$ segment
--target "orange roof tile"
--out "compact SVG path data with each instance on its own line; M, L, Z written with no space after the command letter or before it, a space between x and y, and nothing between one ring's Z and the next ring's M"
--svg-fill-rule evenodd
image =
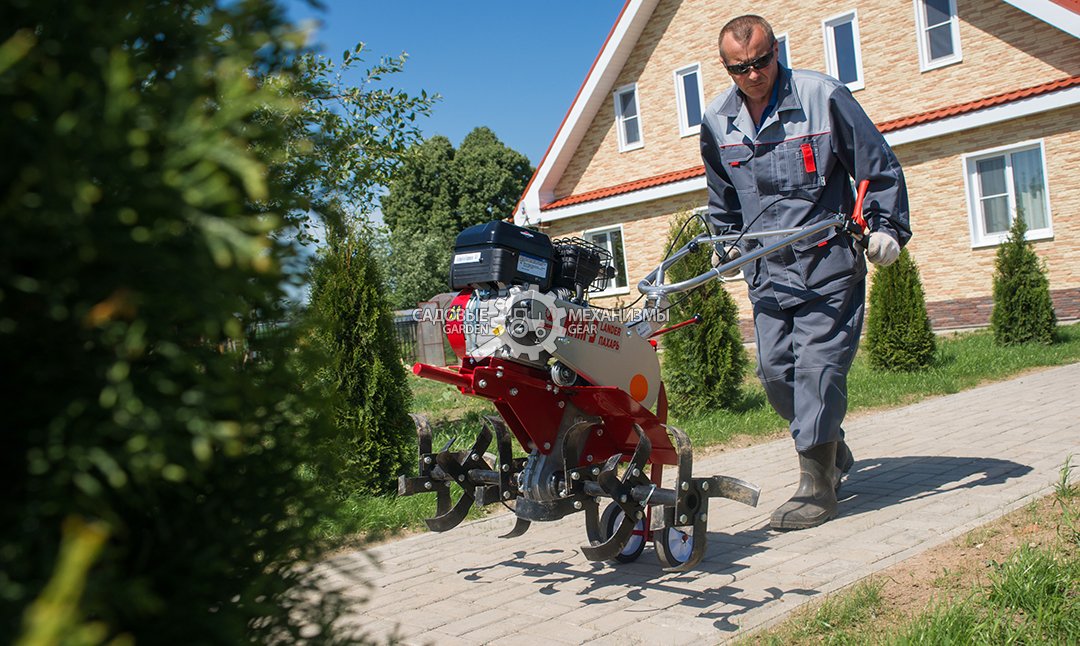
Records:
M692 168L668 173L595 190L575 195L571 195L551 202L542 206L543 210L553 209L604 198L680 181L698 176L704 175L704 166L700 165Z
M1080 75L1064 78L1023 89L1012 91L957 105L933 110L876 124L880 131L886 133L1023 99L1080 85ZM573 205L685 180L704 175L704 166L700 165L695 167L628 182L561 198L541 206L544 211Z
M881 132L885 133L946 118L1016 101L1075 86L1080 84L1080 75L1064 78L1023 89L1003 93L982 99L962 104L933 110L910 116L879 123L878 127Z

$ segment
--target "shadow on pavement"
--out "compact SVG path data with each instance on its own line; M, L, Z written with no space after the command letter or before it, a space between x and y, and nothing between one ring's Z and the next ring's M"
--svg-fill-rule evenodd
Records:
M643 617L674 605L700 609L699 618L712 619L717 630L733 633L740 628L732 619L789 595L810 596L819 593L816 589L796 586L768 585L744 585L739 573L753 565L751 558L780 544L800 537L770 530L765 519L758 520L757 527L735 532L709 532L710 551L695 571L678 574L663 574L650 548L633 564L583 563L577 548L514 552L513 557L488 566L457 570L468 581L485 581L485 571L517 568L537 585L537 595L575 594L582 605L613 604L623 598L635 604L622 610L642 613ZM859 459L842 487L839 520L891 506L959 490L999 484L1031 472L1031 466L994 458L926 456ZM701 588L701 577L708 575L731 576L729 583Z
M857 460L841 490L840 518L881 509L885 507L965 489L1002 484L1011 478L1021 477L1032 471L1032 467L1008 460L980 457L905 456Z

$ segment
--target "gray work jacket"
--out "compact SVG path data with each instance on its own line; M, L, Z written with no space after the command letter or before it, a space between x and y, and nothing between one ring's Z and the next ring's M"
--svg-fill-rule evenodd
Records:
M903 247L910 238L908 197L903 172L892 150L845 85L827 75L805 70L790 70L781 66L776 81L779 85L775 110L757 130L735 86L707 106L700 129L701 150L707 178L709 215L714 223L750 233L809 225L838 213L850 214L855 200L851 181L871 180L863 207L870 231L887 230ZM846 289L862 280L866 273L865 257L851 237L832 228L743 267L752 302L773 309L789 308L816 297ZM739 245L745 253L779 238L740 241Z

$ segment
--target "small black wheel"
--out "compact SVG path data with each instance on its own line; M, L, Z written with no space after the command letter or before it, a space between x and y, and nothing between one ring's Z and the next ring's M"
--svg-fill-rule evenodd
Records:
M692 554L694 545L693 528L689 527L681 528L667 526L653 532L654 547L658 558L664 567L670 568L679 566L686 562Z
M615 558L618 562L627 563L636 561L643 551L646 543L645 536L644 520L638 520L631 535L622 550ZM617 502L611 502L603 511L600 522L603 539L606 540L614 534L625 520L625 513Z

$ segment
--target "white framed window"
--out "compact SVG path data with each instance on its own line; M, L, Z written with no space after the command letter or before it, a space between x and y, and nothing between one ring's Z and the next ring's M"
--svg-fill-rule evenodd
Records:
M1037 140L973 153L963 156L968 201L969 219L973 247L998 245L1005 240L1015 217L1021 213L1028 226L1027 240L1045 239L1053 237L1043 141Z
M828 74L846 84L849 89L853 91L865 88L863 74L857 12L853 10L823 21L823 32L825 44L825 55Z
M786 32L775 36L778 48L778 60L784 67L791 68L788 44L788 36Z
M704 102L699 62L674 71L678 111L680 135L681 137L699 134Z
M590 297L614 295L629 293L622 224L613 226L584 231L581 238L610 252L615 270L615 275L609 283L606 289L600 292L591 293Z
M643 147L643 141L636 83L621 87L615 90L614 96L616 123L618 133L619 151L627 151Z
M959 23L956 7L956 0L914 0L916 21L917 40L920 60L920 68L923 72L961 61L962 57L959 33Z

